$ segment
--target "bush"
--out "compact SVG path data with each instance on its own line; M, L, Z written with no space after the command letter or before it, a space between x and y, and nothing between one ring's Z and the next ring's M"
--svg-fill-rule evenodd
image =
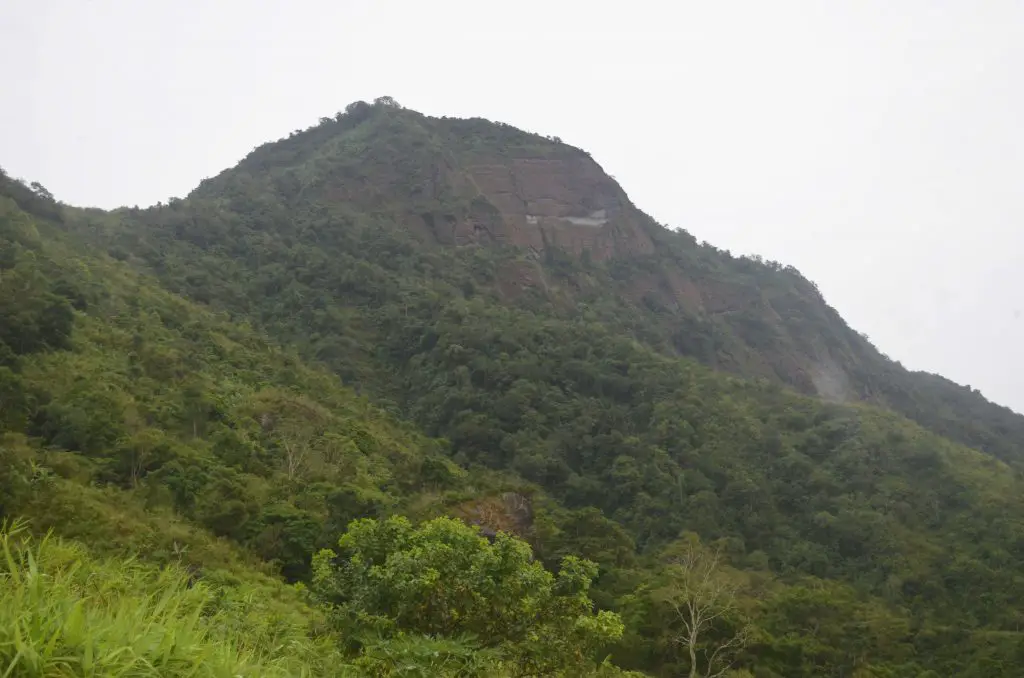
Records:
M334 608L338 629L353 635L371 628L386 639L411 634L450 639L473 633L482 648L495 648L508 663L528 675L552 675L563 668L590 666L598 648L621 637L623 627L618 615L608 612L594 613L588 591L597 569L593 563L573 557L563 558L560 572L555 576L534 559L527 543L501 532L491 544L476 529L444 516L414 527L406 517L396 516L384 520L364 519L353 521L338 543L341 553L323 549L314 559L312 589L321 602Z

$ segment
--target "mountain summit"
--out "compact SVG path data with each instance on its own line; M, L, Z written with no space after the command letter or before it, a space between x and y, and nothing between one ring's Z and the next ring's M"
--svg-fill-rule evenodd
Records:
M653 251L648 218L635 208L619 185L585 152L557 141L480 119L431 118L400 108L384 99L373 106L359 101L335 118L324 118L316 128L258 148L233 170L201 186L194 195L214 195L231 189L239 172L251 173L284 195L331 204L343 204L361 211L388 215L428 242L450 245L497 244L519 246L539 253L552 246L580 255L585 251L595 259Z

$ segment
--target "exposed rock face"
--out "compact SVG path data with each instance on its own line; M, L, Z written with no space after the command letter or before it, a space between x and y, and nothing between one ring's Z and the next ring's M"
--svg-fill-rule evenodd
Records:
M588 250L595 261L617 254L653 252L653 243L640 225L637 212L619 186L590 157L566 147L565 152L549 157L518 157L498 163L491 158L477 157L448 173L448 184L456 195L470 200L469 213L461 218L438 219L434 214L424 217L439 241L458 245L490 242L511 244L540 251L555 246L579 255Z
M469 524L479 526L482 535L492 538L498 532L504 532L527 538L533 523L533 510L531 500L524 495L514 492L506 492L499 496L489 496L462 504L452 509L452 514Z
M428 240L450 245L501 243L542 251L556 246L578 256L587 251L594 260L654 252L651 236L645 228L649 221L630 201L623 190L584 150L489 121L428 118L412 111L380 109L362 123L323 127L307 133L323 135L321 144L300 143L303 135L260 148L239 165L268 181L281 195L321 201L329 205L348 205L365 214L386 216ZM205 182L193 193L197 197L234 192L232 173Z
M349 204L369 213L387 213L428 240L450 245L487 244L511 244L539 252L554 246L580 256L587 250L595 261L616 255L645 254L655 250L649 234L643 228L645 217L629 200L622 188L586 153L573 147L516 131L511 139L493 139L477 148L459 147L460 136L450 137L444 122L435 119L417 118L393 124L383 119L365 133L374 141L360 147L339 147L316 162L321 183L316 189L328 203ZM489 123L489 130L500 129Z

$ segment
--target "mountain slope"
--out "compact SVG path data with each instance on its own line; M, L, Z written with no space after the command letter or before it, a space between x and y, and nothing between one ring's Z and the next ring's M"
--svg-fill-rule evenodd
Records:
M53 225L31 218L2 196L0 212L5 259L2 274L0 354L3 358L3 424L10 446L57 470L65 480L90 481L121 490L139 490L148 481L159 481L160 489L137 493L151 512L167 509L214 533L243 543L293 576L300 575L313 549L355 517L414 495L425 471L442 488L446 469L459 473L442 455L442 447L356 396L325 371L302 363L293 353L274 346L245 325L235 325L172 294L114 261L70 248ZM88 523L69 518L80 508L49 506L31 512L44 526L62 524L64 531ZM304 543L297 543L298 534L282 535L278 522L301 528ZM170 549L170 541L149 544L161 550ZM48 499L29 493L22 500Z
M840 402L865 401L893 409L936 432L1014 463L1024 460L1024 417L984 399L978 392L933 375L909 372L878 352L864 337L853 331L796 269L753 258L739 258L661 226L633 206L623 191L583 150L484 120L433 119L390 105L357 103L335 118L254 151L235 168L203 182L189 198L187 216L179 203L139 219L161 227L130 234L162 252L160 238L183 240L206 252L214 244L232 258L251 257L262 244L246 241L247 231L285 228L297 219L334 230L332 223L374 223L377 252L365 259L376 264L405 250L476 244L516 246L523 255L474 273L476 291L527 308L536 300L569 317L595 312L601 321L667 355L684 355L741 376L776 380L798 390ZM300 236L300 246L342 236L317 232ZM203 278L186 280L190 293L203 299ZM345 242L344 251L357 253L370 243Z
M358 488L346 488L337 518L321 503L319 483L300 483L289 507L269 503L290 491L287 450L270 440L238 454L251 465L273 450L277 467L253 466L253 531L270 523L266 540L228 535L248 551L292 567L284 574L304 579L305 557L327 525L366 511L430 516L442 511L528 539L544 563L556 567L562 555L586 556L602 568L592 596L601 605L619 611L627 623L615 659L661 676L689 669L686 652L673 641L679 623L665 597L675 580L665 561L694 539L721 552L725 563L715 576L740 588L740 604L702 641L702 648L749 624L746 649L734 658L757 676L1012 676L1024 637L1018 632L1023 589L1024 486L1014 467L1013 417L966 393L950 410L931 408L946 386L922 385L921 379L887 363L792 269L735 259L666 230L638 212L582 152L490 122L432 120L386 104L356 107L309 130L257 151L186 199L146 210L82 211L53 204L10 184L8 194L40 219L60 218L45 235L60 244L67 235L124 263L106 262L97 277L123 293L142 344L165 323L145 310L183 303L227 335L252 336L249 322L288 349L323 363L392 414L386 415L295 358L258 359L266 367L244 380L255 407L280 405L273 397L256 397L269 385L297 383L300 394L324 405L323 417L347 427L364 416L406 453L370 454L370 467ZM60 414L78 403L60 376L84 370L92 381L117 381L136 348L122 331L98 330L89 339L106 358L88 370L71 360L58 344L43 361L58 361L32 381L53 384L66 403ZM188 356L206 357L202 368L217 393L233 386L241 366L253 364L205 339L177 347L178 357L153 361L163 378ZM109 443L85 449L31 404L21 427L69 453L74 465ZM152 486L173 486L159 468L120 467L120 474L95 478L143 495ZM174 517L195 529L233 528L233 513L221 523L186 505L170 505ZM228 411L234 425L259 439L264 411L248 407ZM893 383L918 394L902 406L919 424L877 405L895 401ZM154 419L153 428L189 440L189 420ZM78 327L119 327L121 313L75 318ZM213 507L228 507L220 488L203 487L196 493ZM225 313L215 319L173 293Z
M529 561L529 546L507 537L492 544L467 527L411 536L482 560L479 573L500 588L512 576L528 579L502 592L507 629L472 628L472 637L407 623L390 632L370 617L347 623L312 574L313 556L324 547L360 543L350 528L399 512L422 520L453 512L470 518L505 499L528 504L534 489L513 478L468 473L444 457L446 442L429 439L345 388L328 372L269 342L244 324L234 324L160 288L154 281L99 253L73 247L65 238L56 202L27 200L20 184L0 184L0 523L0 587L4 604L0 659L10 675L340 675L454 675L519 676L519 666L542 667L546 675L562 675L568 663L574 675L624 675L597 655L622 630L616 614L590 612L591 564L569 558L557 576L535 562L503 572L502 547ZM22 524L9 525L8 519L26 519L36 537L53 529L66 541L32 541ZM384 595L414 597L415 583L387 582ZM545 631L543 641L522 640L531 623ZM474 600L480 595L473 580L464 584ZM27 214L10 195L36 214Z

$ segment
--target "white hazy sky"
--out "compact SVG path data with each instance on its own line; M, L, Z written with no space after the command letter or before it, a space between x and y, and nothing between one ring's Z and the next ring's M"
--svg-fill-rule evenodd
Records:
M148 204L186 194L203 178L234 164L255 146L332 114L352 101L387 94L428 115L487 116L586 148L651 216L736 253L756 253L794 265L819 284L829 302L895 360L980 388L987 397L1024 412L1024 53L1024 4L1018 0L818 0L539 1L153 0L0 0L0 59L7 65L0 95L0 164L11 174L39 181L68 203L107 207Z

